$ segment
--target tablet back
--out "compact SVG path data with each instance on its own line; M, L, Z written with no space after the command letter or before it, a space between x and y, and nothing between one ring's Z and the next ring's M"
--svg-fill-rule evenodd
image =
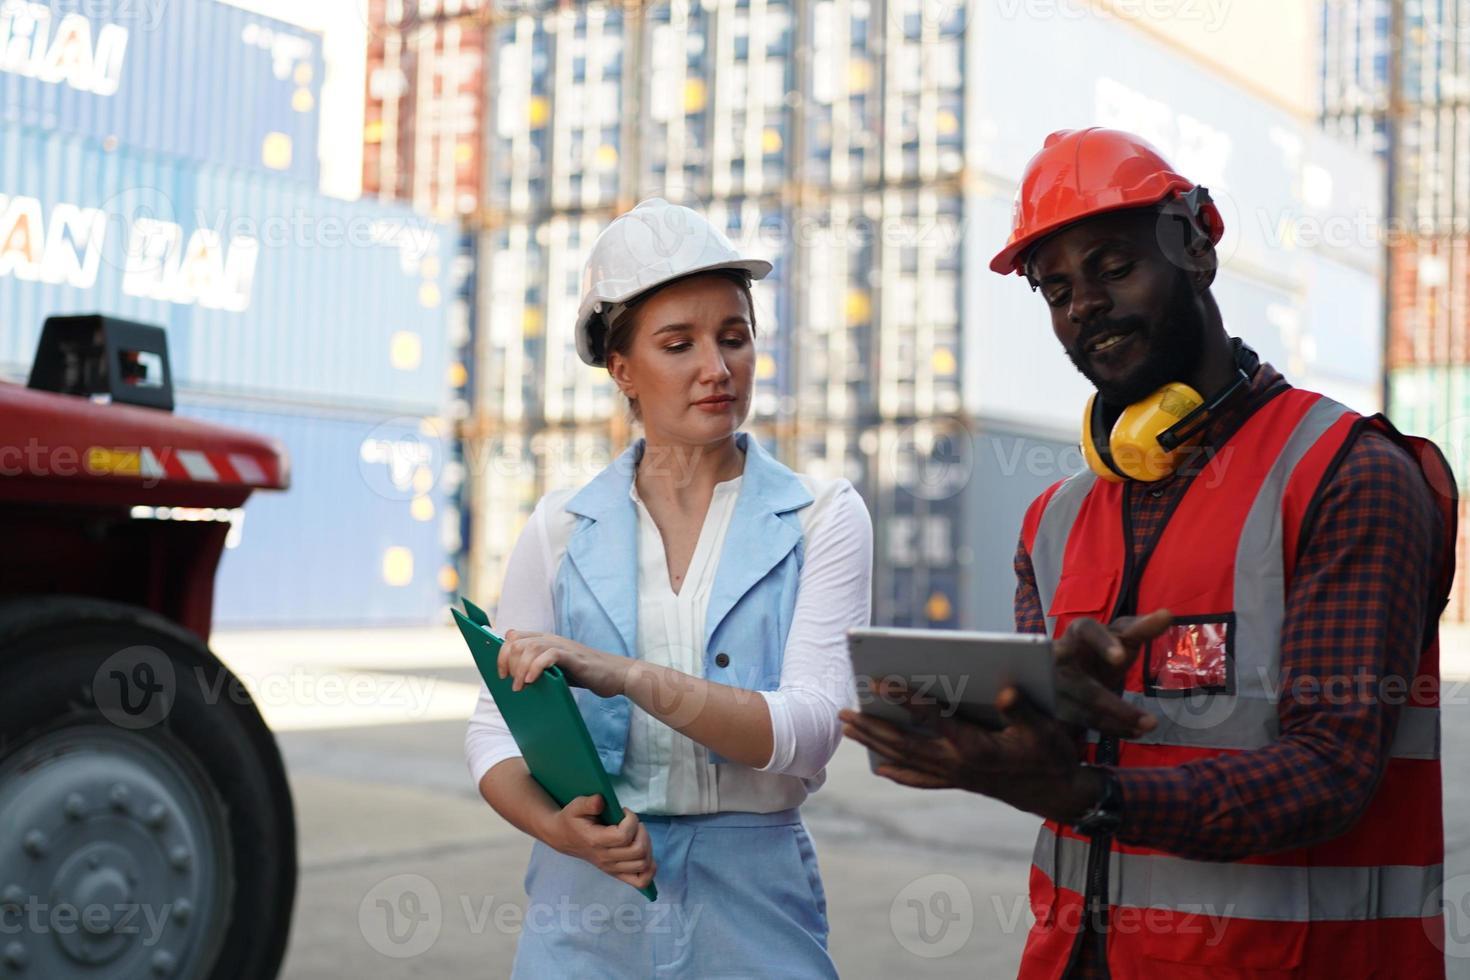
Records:
M1016 634L892 628L862 628L848 631L849 654L858 683L862 710L904 725L912 720L906 708L887 703L875 693L877 683L888 676L902 679L915 693L974 723L999 728L1003 723L993 704L1001 689L1015 685L1036 708L1049 715L1056 714L1055 669L1050 640L1042 634Z

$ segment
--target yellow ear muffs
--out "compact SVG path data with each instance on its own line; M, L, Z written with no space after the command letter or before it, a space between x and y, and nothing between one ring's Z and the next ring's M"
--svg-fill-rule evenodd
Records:
M1204 399L1189 385L1175 381L1161 387L1145 398L1125 408L1111 427L1107 426L1104 407L1095 393L1088 401L1083 420L1082 452L1089 468L1100 477L1112 483L1128 479L1144 482L1157 482L1173 473L1193 443L1193 438L1178 442L1170 438L1172 430L1203 405Z

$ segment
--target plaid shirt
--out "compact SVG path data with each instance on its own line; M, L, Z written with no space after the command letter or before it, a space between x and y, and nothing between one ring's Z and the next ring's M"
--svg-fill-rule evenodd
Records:
M1441 521L1420 471L1408 454L1380 432L1364 431L1326 482L1317 519L1289 586L1281 635L1282 692L1323 690L1297 679L1414 677L1432 608L1433 575L1443 548ZM1120 842L1162 850L1192 859L1226 861L1308 844L1344 833L1370 799L1384 766L1395 729L1399 708L1372 698L1340 698L1349 703L1326 705L1319 697L1279 701L1280 736L1270 747L1171 767L1115 769L1124 800ZM1189 479L1177 476L1150 486L1133 486L1130 499L1135 559L1161 530L1172 502L1187 490ZM1015 620L1018 632L1046 632L1033 567L1023 541L1016 554ZM1250 394L1210 424L1204 439L1234 431L1281 375L1263 363L1252 380ZM1090 941L1072 978L1107 977Z

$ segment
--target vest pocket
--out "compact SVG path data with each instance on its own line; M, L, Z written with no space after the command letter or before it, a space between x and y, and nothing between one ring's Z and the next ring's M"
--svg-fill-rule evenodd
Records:
M1164 633L1150 641L1145 652L1143 676L1145 693L1156 698L1200 694L1235 694L1235 613L1227 612L1192 616L1176 616L1172 624Z
M1091 617L1105 620L1115 599L1119 574L1115 571L1102 574L1091 572L1064 572L1058 582L1046 615L1057 619L1059 629L1064 629L1067 622L1074 618Z

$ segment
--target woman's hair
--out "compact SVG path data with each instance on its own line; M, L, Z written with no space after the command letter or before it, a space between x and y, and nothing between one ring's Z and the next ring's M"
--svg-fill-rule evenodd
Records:
M742 271L733 269L714 269L695 273L663 283L641 294L630 301L615 322L608 327L602 340L603 355L609 366L613 352L626 357L636 332L636 312L646 300L671 285L696 276L713 275L729 280L739 286L745 297L749 312L752 338L756 335L756 316L749 276ZM629 411L634 421L641 421L641 410L636 399L629 398Z

